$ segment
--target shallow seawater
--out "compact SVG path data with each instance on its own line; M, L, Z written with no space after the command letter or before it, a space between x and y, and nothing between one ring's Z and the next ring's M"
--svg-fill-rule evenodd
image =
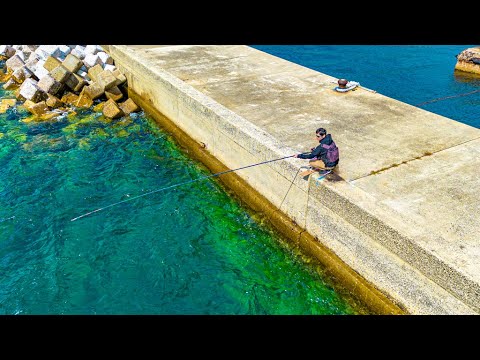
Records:
M323 275L319 266L304 258L286 243L259 218L230 197L214 178L156 193L114 206L75 221L70 219L98 208L164 187L209 175L202 165L189 159L168 135L160 129L150 117L143 113L111 121L89 109L47 122L22 122L29 114L19 106L0 115L0 314L360 314L368 312L347 296L340 295ZM0 98L13 98L13 93L0 90Z
M455 56L465 49L480 45L254 45L252 47L320 72L336 77L359 82L362 85L390 97L426 110L475 127L480 128L480 92L464 96L452 97L480 90L480 76L454 70L457 60ZM440 101L430 102L439 98L448 98Z

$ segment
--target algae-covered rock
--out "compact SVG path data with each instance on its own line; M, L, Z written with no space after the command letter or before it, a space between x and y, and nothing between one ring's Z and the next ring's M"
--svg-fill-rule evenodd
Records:
M18 88L18 83L12 78L11 78L3 85L3 89L8 90L14 90Z
M102 112L103 110L104 104L105 106L105 101L103 101L97 104L93 107L93 111L98 112Z
M0 114L4 113L10 108L14 107L16 104L17 100L15 99L3 99L1 100L0 101Z
M80 140L78 146L79 144L79 148L83 150L88 150L92 147L91 146L89 143L89 139L88 138L84 138Z
M129 133L124 129L122 129L116 133L116 136L119 137L128 137L129 135Z

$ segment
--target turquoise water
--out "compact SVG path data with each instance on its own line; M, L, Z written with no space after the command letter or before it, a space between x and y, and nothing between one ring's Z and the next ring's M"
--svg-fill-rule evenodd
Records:
M106 205L164 187L210 174L203 166L193 161L144 113L109 122L99 113L87 110L48 122L22 122L28 115L20 106L0 115L0 314L350 314L367 313L350 299L340 296L324 278L321 269L289 247L259 218L249 212L232 199L214 179L197 182L127 202L73 222L72 218ZM13 98L12 93L0 90L0 98Z
M332 76L360 82L363 86L377 91L382 94L415 106L425 102L440 98L466 93L480 89L480 77L454 71L456 60L455 56L462 51L476 45L254 45L255 48L315 70ZM471 95L447 99L418 106L428 111L451 118L458 121L475 127L480 128L480 92Z

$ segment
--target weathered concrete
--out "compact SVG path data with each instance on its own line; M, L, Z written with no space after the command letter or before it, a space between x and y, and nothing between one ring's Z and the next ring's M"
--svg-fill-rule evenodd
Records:
M123 46L103 46L114 59L117 67L126 74L129 86L147 104L165 115L216 158L231 169L304 151L315 145L314 132L321 125L331 132L340 149L341 159L335 173L317 185L312 176L308 182L295 175L306 160L289 159L239 171L238 176L317 240L299 242L305 249L322 245L334 252L343 262L407 312L417 314L467 314L480 312L480 263L476 260L480 253L479 232L480 192L475 191L480 181L477 176L480 163L480 130L363 89L345 93L333 92L336 79L245 46Z

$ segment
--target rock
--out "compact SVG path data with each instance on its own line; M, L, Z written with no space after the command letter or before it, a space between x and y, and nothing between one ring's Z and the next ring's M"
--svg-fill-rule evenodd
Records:
M61 107L65 104L64 103L54 95L48 94L48 97L45 102L46 102L47 106L48 106L54 109Z
M97 45L87 45L84 50L87 55L89 54L93 54L93 55L98 53L99 52L99 48L98 50Z
M34 75L38 78L36 79L40 79L46 75L50 74L49 73L48 70L43 67L44 61L45 60L39 60L39 61L36 66L36 70L34 71Z
M88 74L91 80L96 81L97 81L97 77L103 70L102 66L99 64L97 64L89 69L88 70Z
M99 56L99 57L102 63L102 64L107 65L105 64L113 65L113 58L106 53L102 51L101 51L96 54Z
M70 92L67 92L61 99L61 100L64 104L75 105L78 100L78 95L75 94Z
M457 56L457 62L455 66L455 70L459 70L462 71L476 74L480 74L480 64L476 64L474 60L480 58L480 47L475 47L473 48L468 48L464 50L459 54Z
M92 106L93 105L93 101L85 92L85 88L84 88L81 93L77 101L76 106L79 107L83 107L88 108Z
M99 103L93 107L93 110L96 112L102 112L103 110L104 104L105 106L105 101L103 101Z
M82 89L87 83L82 77L74 73L71 73L65 83L70 89L76 92L78 92L82 90Z
M117 69L112 72L114 76L115 76L117 80L115 84L117 86L122 84L126 82L127 80L124 74L121 73L120 70Z
M23 45L22 50L26 53L24 54L29 54L30 57L31 55L31 54L35 52L35 50L39 47L35 45Z
M77 47L72 50L70 54L71 54L82 60L85 58L86 54L84 51L84 48L82 47L77 46ZM83 48L83 50L81 49Z
M104 70L98 74L96 82L106 90L116 85L117 80L116 78L111 71L107 70Z
M106 70L112 71L112 74L115 69L116 71L116 66L114 65L109 64L105 64L103 69Z
M12 73L12 78L19 84L23 83L23 81L28 77L30 77L34 74L25 66L21 68L19 68Z
M113 119L118 118L124 115L124 112L117 105L114 100L109 99L105 104L102 111L105 117Z
M58 58L61 54L61 52L58 46L59 45L41 45L34 51L41 56L44 55L44 59L45 59L49 56L54 56L52 57Z
M88 68L95 66L97 64L101 65L102 64L101 60L98 55L91 54L87 54L83 60L84 65Z
M21 95L27 100L29 100L35 103L47 98L47 97L46 93L41 90L38 86L36 81L30 78L24 81L20 88L20 95Z
M59 82L54 78L51 75L47 74L39 80L37 84L39 88L48 94L55 95L62 89L62 83Z
M66 58L70 53L72 49L69 46L65 45L61 45L60 44L59 49L61 53L60 58Z
M25 62L26 58L28 58L22 50L17 50L15 53L15 55L19 56L21 59L21 60Z
M90 80L90 78L87 73L81 70L79 70L78 72L77 70L77 75L78 75L85 80Z
M141 110L140 109L138 105L130 98L127 99L127 100L122 103L119 104L119 106L126 115L128 115L131 113L137 112Z
M5 63L5 64L9 70L13 72L19 68L23 68L21 67L25 66L25 63L18 55L14 55L8 59Z
M110 88L106 90L105 89L105 94L107 98L107 99L111 99L117 102L122 99L123 95L123 94L117 86L114 86Z
M8 45L0 45L0 56L4 56L8 58L10 58L14 55L16 51L12 46Z
M8 90L13 90L17 88L18 87L18 83L12 78L11 78L3 85L3 89Z
M45 61L43 65L43 66L48 72L52 72L55 68L62 64L63 63L56 58L52 56L48 56Z
M89 85L84 87L84 90L87 95L93 100L94 100L100 97L104 94L104 88L97 83L95 82L93 82Z
M27 100L20 94L20 88L19 88L15 90L15 93L14 93L17 100L23 102Z
M41 101L37 103L35 103L29 100L26 100L24 104L25 108L30 111L33 115L39 116L44 114L49 110L47 105L45 101Z
M63 65L59 65L54 69L50 73L53 78L59 82L63 84L64 84L70 75L71 73L70 71L66 69Z
M0 100L0 114L4 113L10 108L15 106L17 101L16 99L4 99Z
M74 55L70 54L68 54L62 64L66 69L73 73L75 73L80 70L81 67L83 66L83 62L79 58Z
M38 63L40 59L37 54L33 53L32 53L26 62L25 65L31 72L35 72Z

